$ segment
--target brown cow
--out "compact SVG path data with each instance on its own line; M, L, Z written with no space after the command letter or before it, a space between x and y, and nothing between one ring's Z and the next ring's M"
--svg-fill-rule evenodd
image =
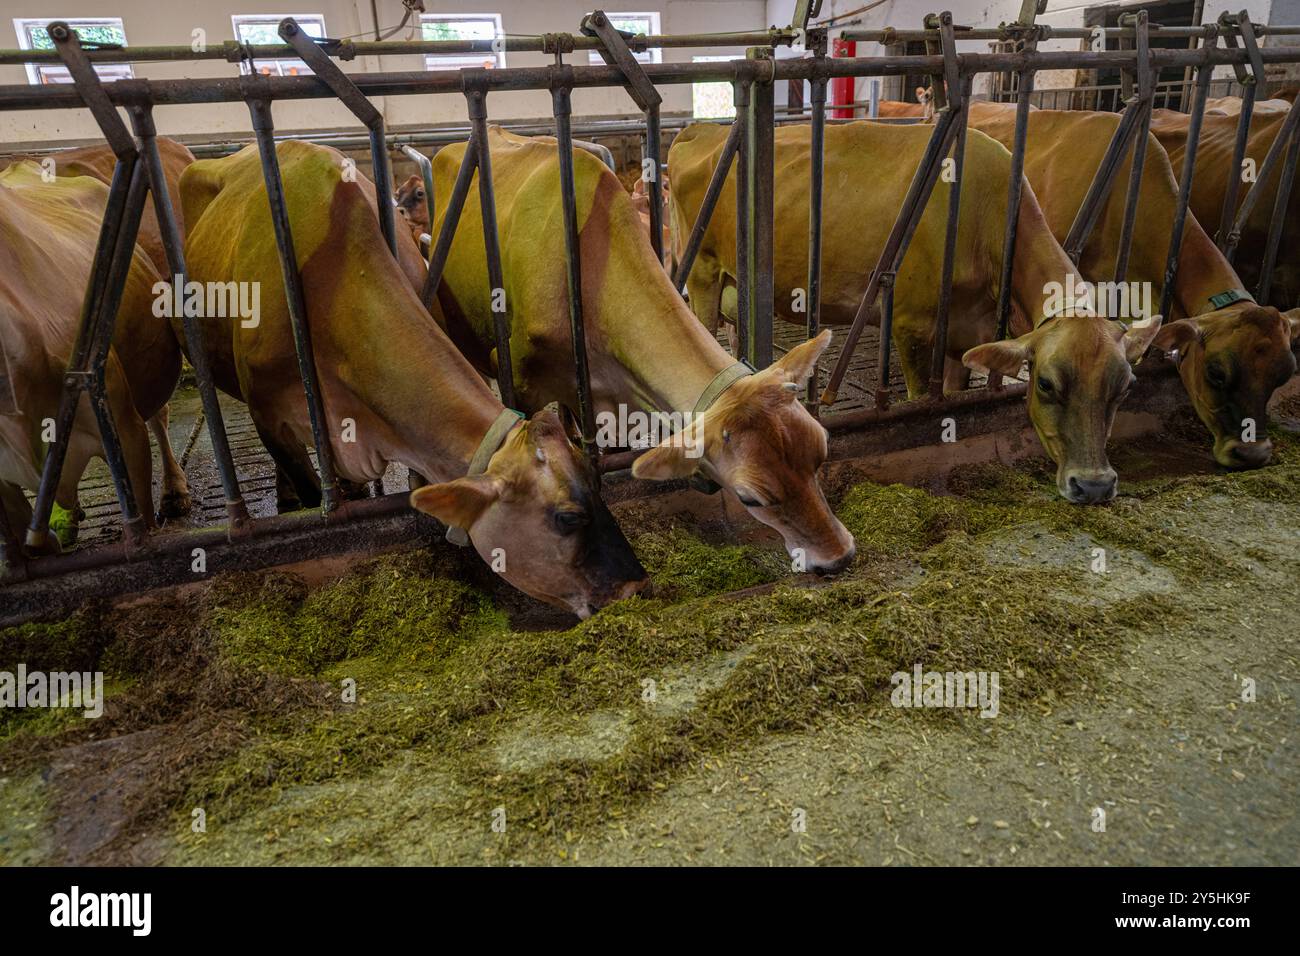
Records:
M422 235L430 232L423 177L411 174L396 191L395 199L398 215L405 220L417 240Z
M1058 463L1057 486L1063 497L1082 504L1113 498L1118 483L1104 451L1115 411L1133 378L1130 365L1141 355L1158 329L1158 320L1127 330L1096 315L1052 318L1044 310L1053 288L1061 289L1077 271L1047 227L1032 189L1026 189L1020 212L1012 282L1012 341L980 345L994 339L1010 155L1000 144L974 129L968 136L944 380L946 391L964 388L971 366L1015 377L1027 360L1030 364L1029 414L1047 452ZM828 198L823 228L822 322L832 325L851 323L932 130L926 126L861 122L827 127L825 142L825 178ZM896 278L894 297L894 337L910 396L919 397L928 387L945 231L949 185L941 180L927 205ZM798 309L807 280L809 126L791 125L777 129L774 279L777 317L801 324L807 319ZM735 198L733 169L686 283L693 311L711 329L734 298L726 294L735 284ZM674 180L672 224L675 250L684 244L717 161L726 130L698 123L680 133L669 154ZM868 319L879 324L878 304Z
M555 412L547 408L516 422L424 308L415 291L424 267L413 244L399 243L398 261L389 252L380 233L373 186L366 178L343 179L343 155L332 149L289 140L277 148L305 296L328 433L339 475L357 484L382 478L390 462L400 462L435 482L412 493L413 506L465 531L479 554L519 590L585 617L604 605L642 589L647 576L594 488L592 478ZM215 383L246 403L264 444L292 480L303 503L320 502L318 479L305 448L312 435L296 357L258 152L250 146L231 157L194 163L182 178L182 193L191 230L186 249L191 278L198 281L259 283L262 315L256 325L204 318ZM479 457L487 460L483 471L468 474Z
M1192 215L1186 220L1170 315L1155 342L1156 347L1180 352L1180 371L1196 410L1213 435L1215 460L1228 467L1254 467L1268 462L1273 445L1262 435L1269 395L1289 378L1296 365L1290 349L1291 325L1274 309L1261 309L1245 291L1236 273ZM1030 114L1024 171L1038 198L1048 226L1059 241L1064 241L1120 118L1116 114L1081 111L1040 111ZM1166 260L1177 200L1177 184L1168 158L1153 137L1148 145L1126 280L1146 286L1156 307L1162 299ZM1129 160L1120 168L1107 202L1083 250L1078 270L1085 279L1107 283L1113 276L1126 200ZM972 117L972 124L1010 148L1014 134L1014 115Z
M98 179L87 176L47 177L35 162L16 162L0 172L0 286L0 407L0 462L0 495L8 535L15 535L30 521L31 510L21 488L37 488L47 446L46 421L57 418L66 364L72 350L108 191ZM138 247L128 273L105 372L109 408L118 432L137 505L147 527L153 526L151 475L152 462L146 421L154 417L172 394L180 373L180 351L171 327L153 311L158 273ZM55 503L75 515L78 482L90 458L104 454L99 430L87 396L83 396L76 415ZM67 542L74 520L62 528L52 521L56 535L42 544L50 551Z

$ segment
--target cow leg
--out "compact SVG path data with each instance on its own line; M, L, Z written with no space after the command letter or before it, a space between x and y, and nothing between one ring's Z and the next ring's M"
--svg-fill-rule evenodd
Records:
M896 315L894 334L894 341L907 388L909 400L919 398L927 392L932 346L929 336L920 336L907 332L907 323L899 321Z
M64 550L71 549L77 541L80 521L85 519L85 513L79 503L78 487L90 459L99 452L99 438L97 433L74 431L64 463L50 516L49 527Z
M4 546L0 551L8 555L22 555L22 537L31 520L32 510L29 502L19 486L7 481L0 481L0 538ZM59 553L60 547L57 538L49 536L42 553Z
M287 425L269 423L254 412L251 417L262 442L276 464L277 513L284 513L302 508L315 508L320 506L322 499L319 477L304 446L293 436Z
M972 370L963 365L959 358L951 356L946 356L944 370L944 394L950 394L962 391L968 388Z
M186 476L174 454L168 434L169 410L168 405L164 405L148 422L148 426L158 446L163 471L162 478L162 492L158 516L160 521L169 518L178 518L189 514L192 506Z

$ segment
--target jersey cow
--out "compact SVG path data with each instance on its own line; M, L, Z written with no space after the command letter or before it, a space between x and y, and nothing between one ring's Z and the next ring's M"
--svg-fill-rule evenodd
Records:
M1049 317L1043 310L1053 288L1061 290L1076 270L1049 230L1032 190L1027 188L1020 208L1011 294L1013 340L994 343L1010 155L999 143L973 129L967 140L944 388L963 388L971 367L1016 377L1027 360L1030 366L1029 416L1047 452L1057 464L1057 490L1070 501L1088 504L1113 498L1118 482L1104 450L1115 412L1133 377L1130 366L1145 350L1158 328L1158 321L1127 330L1097 315ZM928 127L863 123L828 126L825 132L826 212L823 224L822 322L850 324L932 131ZM894 335L910 397L924 393L930 368L948 202L948 184L938 182L900 267L894 291ZM794 309L807 282L809 127L790 125L776 130L774 285L778 317L801 324L807 319ZM686 284L692 308L708 328L717 327L726 288L735 283L735 173L733 168ZM691 125L678 135L669 154L674 177L672 225L675 250L684 247L727 132L717 125ZM878 307L869 320L879 324Z
M4 531L12 538L31 520L31 510L22 489L37 489L48 440L44 423L57 417L66 365L73 347L109 188L91 176L46 176L35 162L19 161L0 172L0 498L3 502ZM104 374L109 408L117 429L136 502L147 526L153 525L150 445L146 423L164 407L180 376L180 350L171 326L153 313L154 287L159 275L140 248L136 249L127 276ZM53 519L49 550L74 538L78 482L90 458L103 455L102 441L88 395L83 395L77 410L55 501L66 519L62 527ZM160 434L164 451L170 453L164 428Z
M827 455L827 433L802 406L797 395L829 340L829 332L793 349L770 367L748 375L691 314L655 257L630 197L614 174L590 153L574 150L582 277L582 295L594 406L602 421L626 419L628 414L677 413L684 428L637 459L633 474L646 479L684 478L699 473L733 492L752 516L781 533L788 551L809 570L831 572L847 566L854 556L853 538L829 509L816 475ZM555 401L577 407L566 289L566 263L557 148L553 137L525 138L494 127L489 132L516 390L522 407L536 408ZM489 361L494 296L488 284L478 203L466 204L438 294L449 323L462 322L474 333L481 361ZM436 195L449 195L465 146L445 147L434 160Z
M477 552L519 590L585 618L603 605L641 590L647 576L593 486L591 477L554 410L541 410L526 420L507 411L422 305L415 291L424 267L413 244L399 242L399 260L390 255L379 229L373 185L363 177L345 181L342 155L329 148L291 141L277 147L323 397L326 429L341 477L358 483L379 479L390 462L400 462L435 482L411 493L412 506L466 532ZM191 230L186 250L192 280L260 283L261 316L256 326L204 318L216 385L247 404L258 433L305 503L320 502L318 479L304 446L312 440L258 154L252 146L228 158L196 162L182 178L182 194Z
M1243 290L1241 280L1193 215L1186 219L1170 315L1155 340L1154 346L1177 353L1180 374L1198 415L1213 434L1215 459L1226 467L1255 467L1270 460L1272 445L1263 435L1269 397L1296 369L1291 347L1298 323L1274 309L1261 307ZM1029 116L1024 173L1036 194L1050 230L1063 243L1119 120L1115 114L1078 111L1038 111ZM1153 139L1146 155L1126 279L1128 284L1118 289L1129 302L1128 320L1142 318L1132 307L1133 300L1147 298L1158 307L1164 288L1164 274L1177 198L1177 186L1169 158ZM1105 206L1083 249L1078 269L1083 279L1106 284L1113 278L1122 224L1130 164L1121 167ZM971 123L1009 147L1014 137L1014 113L998 117L987 114Z

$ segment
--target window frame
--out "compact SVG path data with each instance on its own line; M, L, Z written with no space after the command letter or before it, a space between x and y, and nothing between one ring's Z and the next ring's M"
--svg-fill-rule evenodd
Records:
M617 28L617 21L622 20L643 18L648 21L646 35L662 35L662 19L660 11L633 11L617 12L605 11L606 18ZM634 59L643 64L655 64L662 63L662 48L651 48L641 53L633 52ZM605 62L599 50L589 50L589 61L591 65L605 66Z
M231 15L233 40L241 44L247 42L240 37L240 25L245 24L258 24L269 23L277 27L280 21L291 16L300 24L307 35L318 39L328 36L324 13L290 13L276 14L244 13ZM240 72L246 75L251 74L255 69L261 74L261 66L273 66L272 76L289 76L314 75L314 71L300 57L278 57L276 58L254 60L252 64L245 60L240 61ZM319 37L309 29L318 25L320 30ZM289 73L286 68L297 70Z
M485 60L492 56L496 64L490 68L502 69L506 67L506 54L504 46L502 50L489 54L424 54L424 70L429 71L441 71L483 67ZM424 24L429 23L476 22L486 21L493 23L494 39L504 39L503 15L499 13L475 12L458 13L424 13L419 16L420 38L424 39Z
M43 49L33 45L29 28L34 27L46 27L51 23L62 20L75 30L83 26L104 26L113 27L120 31L124 48L128 43L123 17L14 17L13 21L19 48L25 50ZM72 84L71 74L61 63L26 63L25 67L29 85ZM119 79L133 79L135 74L130 63L115 64L92 64L96 72L104 82L113 82Z

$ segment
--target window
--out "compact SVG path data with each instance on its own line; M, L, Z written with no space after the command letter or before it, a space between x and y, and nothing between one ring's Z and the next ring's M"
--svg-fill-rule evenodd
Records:
M455 40L490 40L503 38L502 19L499 14L461 14L457 15L422 15L420 19L422 39L428 41ZM451 70L463 68L504 68L506 64L504 48L495 52L427 55L425 59L426 70Z
M326 36L324 18L319 14L284 14L233 15L231 19L236 40L242 44L263 45L285 45L278 31L280 22L291 15L309 37L322 38ZM260 74L274 76L310 75L313 71L300 59L292 58L254 60L252 67ZM240 65L242 73L251 73L248 61L243 61Z
M657 11L645 13L607 13L608 20L616 30L635 35L660 35L660 15ZM637 61L643 63L660 63L662 59L662 52L658 47L641 53L633 54ZM591 65L604 65L605 62L599 51L592 50L589 54Z
M65 20L78 34L83 43L118 44L126 46L126 39L123 22L120 18L84 18ZM20 49L53 50L54 44L45 27L60 17L35 19L14 19ZM60 64L26 64L30 84L72 83L68 70ZM94 68L103 81L134 78L130 64L96 64Z
M736 114L733 86L730 82L700 82L692 85L692 96L693 116L698 119L711 119L734 118ZM693 56L692 62L717 62L732 60L732 56Z

